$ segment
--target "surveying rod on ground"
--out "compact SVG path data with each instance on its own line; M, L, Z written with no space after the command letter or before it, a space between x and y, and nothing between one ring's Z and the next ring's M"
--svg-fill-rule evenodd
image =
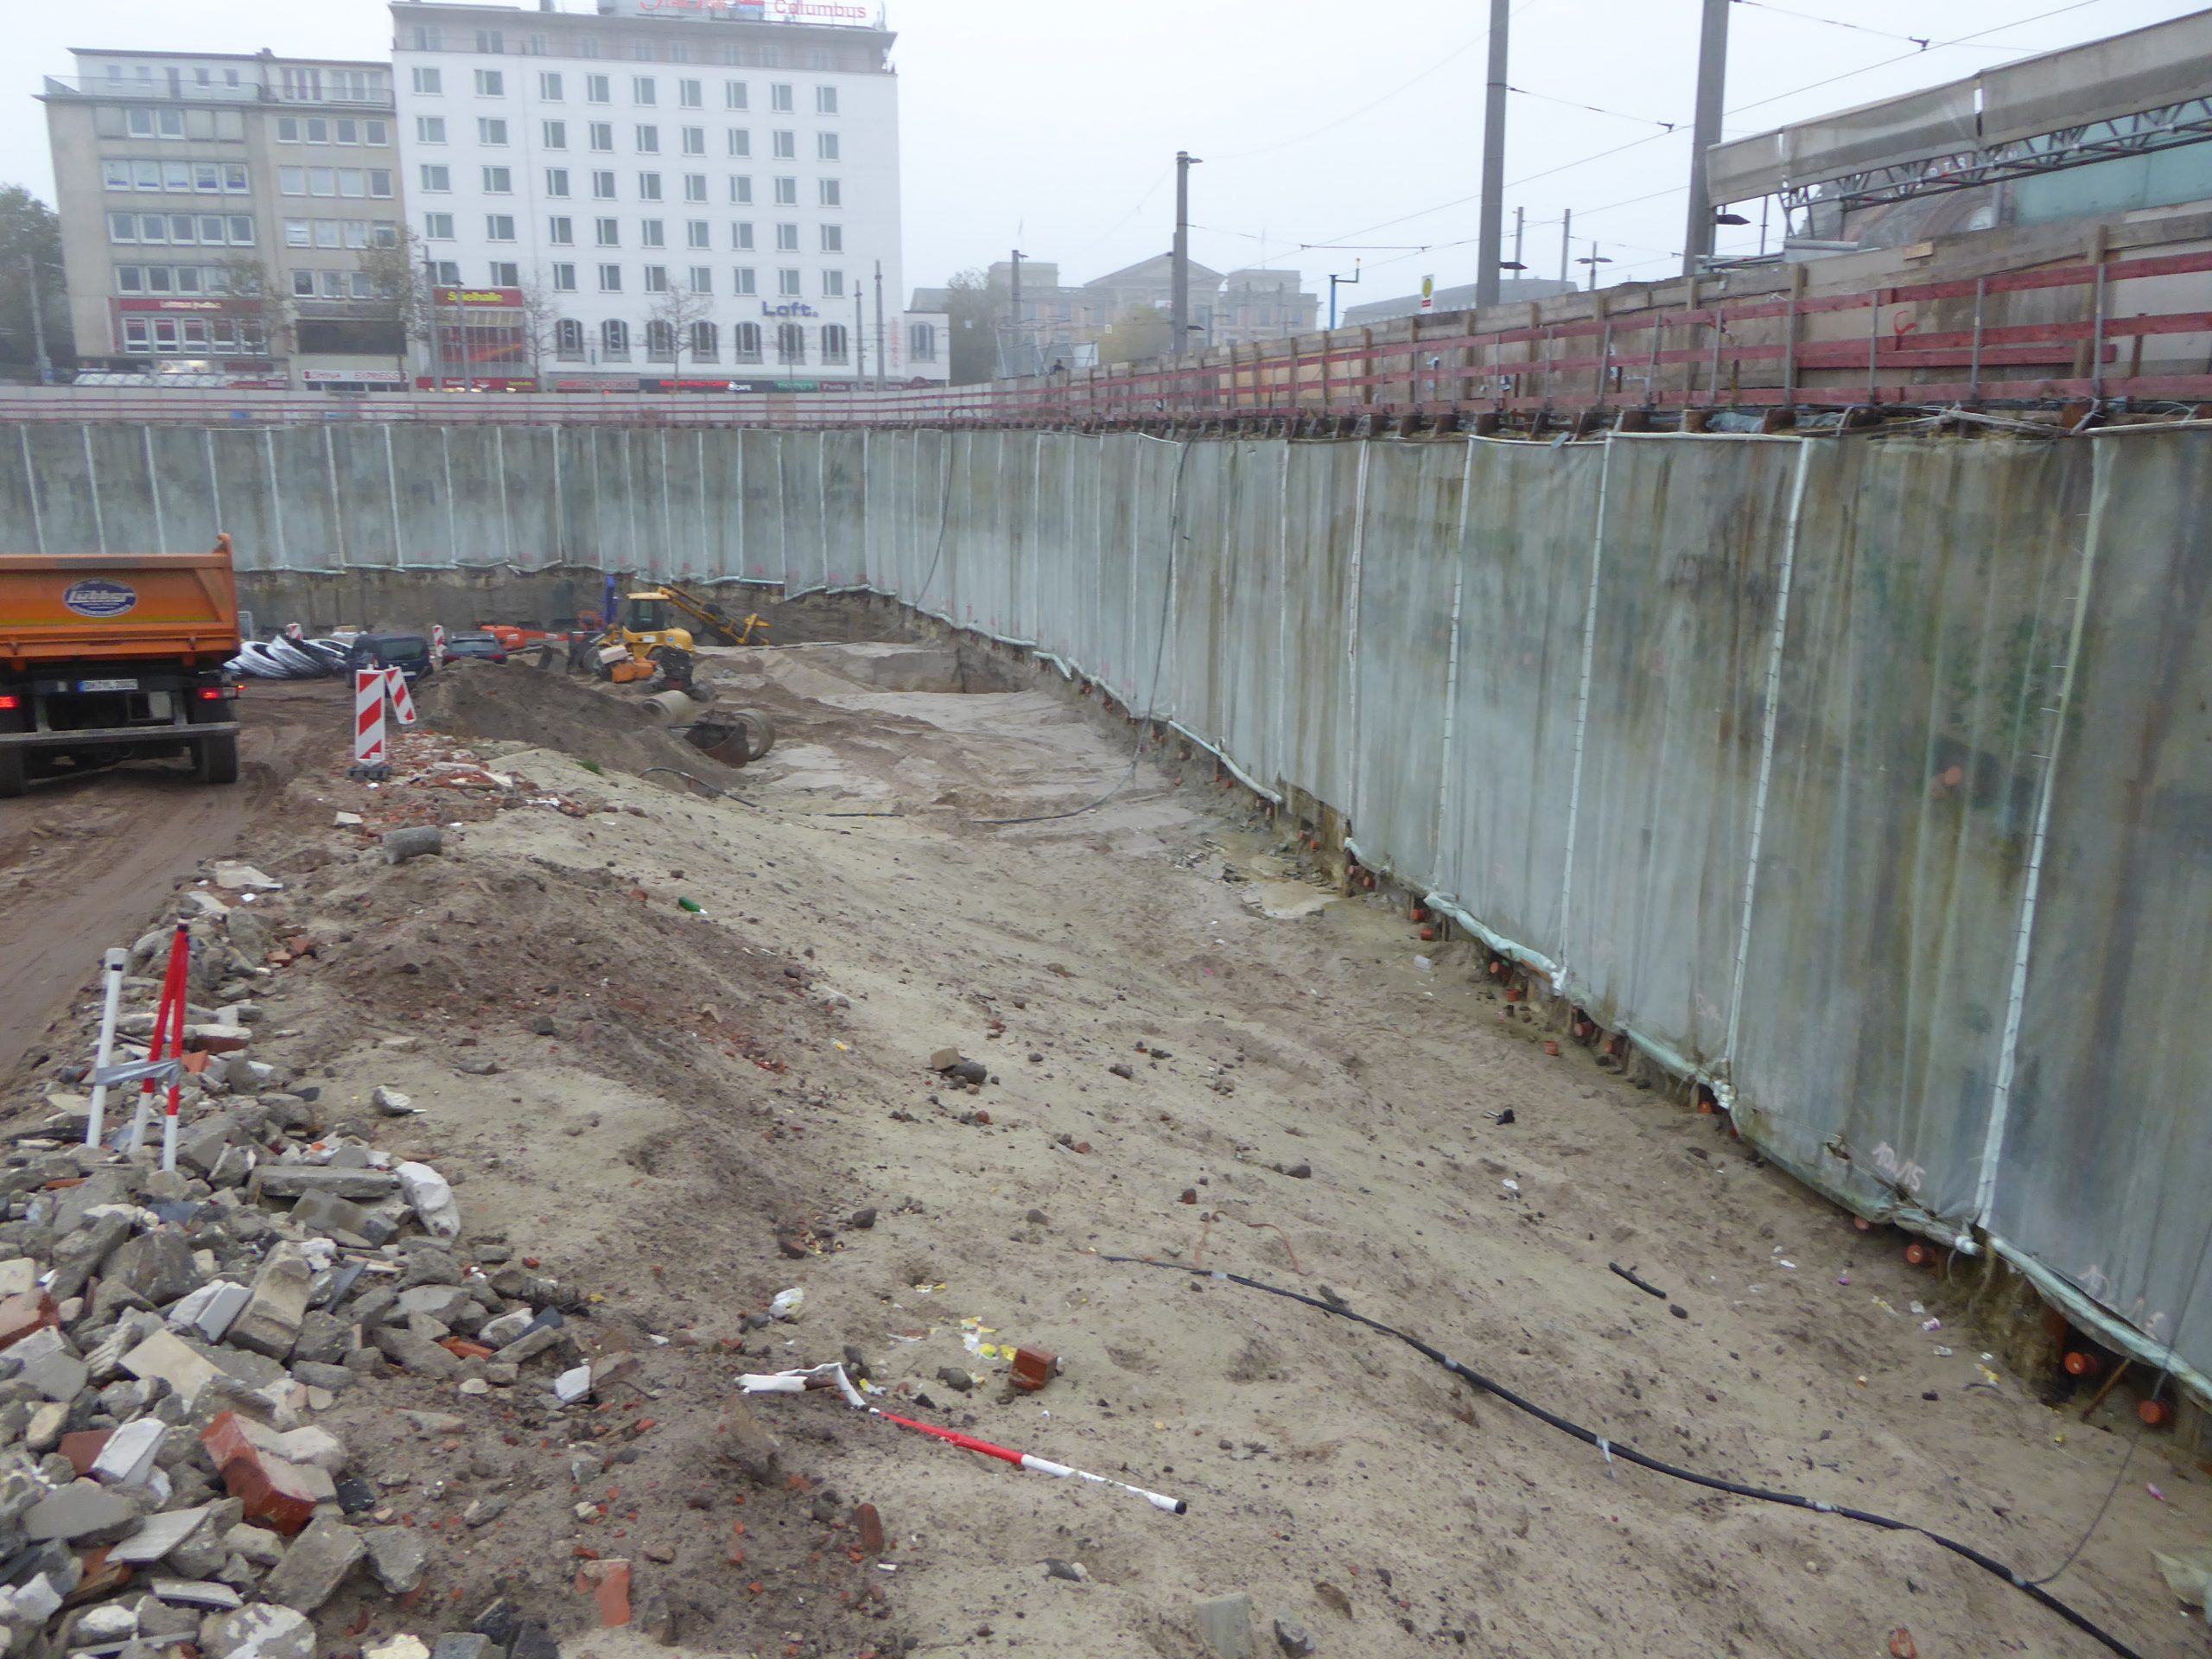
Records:
M105 1131L105 1110L108 1084L99 1075L111 1063L123 978L128 963L127 953L120 948L110 948L104 955L105 987L102 1015L94 1066L95 1081L92 1092L85 1147L99 1147Z

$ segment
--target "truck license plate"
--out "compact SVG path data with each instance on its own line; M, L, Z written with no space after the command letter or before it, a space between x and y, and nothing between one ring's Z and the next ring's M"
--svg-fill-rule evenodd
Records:
M138 689L138 681L135 678L118 678L115 679L94 679L82 680L78 683L77 690L85 693L131 691Z

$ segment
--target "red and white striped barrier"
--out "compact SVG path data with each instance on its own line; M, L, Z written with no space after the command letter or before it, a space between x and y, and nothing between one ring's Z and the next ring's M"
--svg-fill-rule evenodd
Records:
M447 658L447 635L442 625L434 625L431 632L431 658L434 666L442 666Z
M402 728L416 724L416 713L402 671L395 668L355 671L353 772L357 774L381 773L390 764L385 739L385 709L388 702Z

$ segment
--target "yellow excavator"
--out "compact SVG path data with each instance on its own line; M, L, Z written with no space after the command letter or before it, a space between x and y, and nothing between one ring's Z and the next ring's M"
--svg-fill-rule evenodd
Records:
M680 689L690 683L692 655L698 639L715 645L766 646L770 624L750 612L740 621L699 594L669 582L626 594L621 614L597 638L582 641L571 660L572 669L590 669L601 678L625 683L661 675L671 687ZM681 626L680 619L688 619L697 630Z

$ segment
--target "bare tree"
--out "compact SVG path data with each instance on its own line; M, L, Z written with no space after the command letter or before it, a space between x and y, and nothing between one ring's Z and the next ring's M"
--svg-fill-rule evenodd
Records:
M292 355L291 315L286 296L280 293L262 261L251 254L236 253L228 256L220 265L232 298L257 304L258 319L266 348L271 356Z
M534 272L531 280L520 288L521 331L534 376L543 384L544 359L556 351L560 308L552 290L546 286L541 276Z
M664 325L670 330L671 378L681 380L681 363L693 347L693 325L707 319L712 311L712 296L697 291L688 285L671 284L659 293L649 313L649 325Z
M429 339L433 313L431 291L419 262L417 243L404 225L393 245L366 248L358 255L358 268L371 277L375 296L368 303L374 309L375 320L385 325L396 337L395 359L403 375L407 372L408 345Z

